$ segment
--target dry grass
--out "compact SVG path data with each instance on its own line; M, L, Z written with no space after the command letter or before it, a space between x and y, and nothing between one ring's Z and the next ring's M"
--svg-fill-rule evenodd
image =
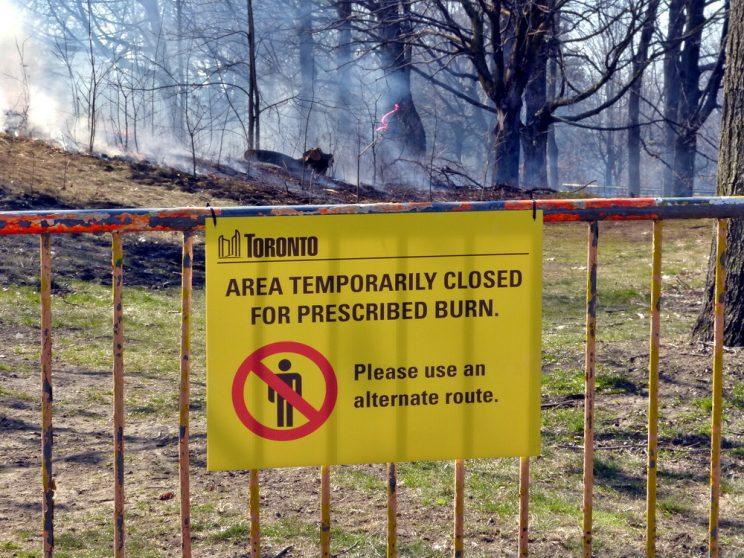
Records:
M140 206L148 207L203 205L212 198L208 193L191 193L138 182L132 178L132 165L124 161L110 160L70 153L37 141L12 139L0 136L0 182L12 193L20 197L25 193L48 196L58 201L58 205L73 207ZM228 199L217 198L212 201L228 205L236 203Z

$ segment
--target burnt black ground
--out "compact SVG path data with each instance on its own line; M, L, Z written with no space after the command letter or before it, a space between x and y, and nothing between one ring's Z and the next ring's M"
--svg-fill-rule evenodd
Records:
M179 285L181 256L180 235L176 233L159 235L130 233L124 235L125 265L125 282L130 285L159 289ZM66 291L65 283L72 279L94 282L110 286L111 281L110 250L110 236L106 234L59 234L52 237L54 286L57 290ZM0 285L38 285L39 245L38 235L11 235L0 237ZM50 209L71 209L68 204L47 194L35 193L14 194L0 184L0 207L8 211L20 211ZM200 288L204 282L204 269L203 244L195 244L193 285ZM106 203L96 206L100 208L112 207Z

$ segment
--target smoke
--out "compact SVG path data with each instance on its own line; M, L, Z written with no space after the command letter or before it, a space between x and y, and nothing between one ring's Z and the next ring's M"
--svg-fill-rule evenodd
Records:
M178 35L173 2L162 2L160 12L150 13L133 3L93 0L91 14L83 13L86 6L61 0L56 2L0 0L0 129L15 135L45 139L69 150L88 150L111 155L127 155L191 171L195 158L241 167L246 143L246 48L239 6L216 3L198 17L184 13L184 20L193 22ZM302 84L304 62L298 55L301 39L295 24L295 0L273 0L256 7L256 28L259 40L258 70L261 98L261 148L280 151L296 157L312 146L335 154L334 176L350 182L421 182L421 169L402 161L392 136L376 129L397 118L391 96L397 77L386 74L373 53L356 55L343 71L348 98L341 104L334 33L313 33L315 71L311 88ZM89 40L88 30L101 28L90 24L87 18L109 24L106 35ZM236 28L241 32L213 41L213 32ZM317 30L328 23L315 13L312 26ZM241 61L240 65L227 65L224 60ZM184 2L184 9L200 9Z
M26 13L14 3L7 0L0 0L0 92L0 127L18 134L24 134L56 140L63 143L63 133L65 118L55 92L56 86L44 77L49 75L48 60L44 47L34 40L27 24Z
M248 57L246 4L219 0L207 3L166 0L131 2L124 0L0 0L0 128L15 134L46 139L67 148L124 155L190 170L195 160L203 159L242 168L242 155L248 145ZM380 30L376 14L363 12L362 2L354 5L355 28L340 29L335 3L316 4L302 34L297 26L301 15L307 20L306 0L267 0L254 3L261 114L261 148L280 151L296 158L313 146L334 154L334 176L350 182L415 186L488 184L493 161L493 114L432 86L429 81L386 59L374 29ZM604 182L601 139L596 133L557 125L561 182ZM477 81L461 84L467 97L489 104ZM584 68L573 68L572 81L580 84L591 78ZM431 74L438 74L434 62L428 69L414 48L413 61ZM472 70L465 61L452 69L466 74ZM613 145L622 146L621 131L612 135ZM654 150L652 132L647 133L647 144ZM645 160L646 169L660 165Z
M30 1L26 6L15 0L0 1L0 128L12 134L49 140L69 150L88 150L115 155L124 154L190 170L194 158L229 164L241 160L247 143L246 126L245 65L226 65L222 59L244 61L246 56L241 19L230 10L240 10L229 3L216 3L199 18L183 15L193 23L178 36L173 3L163 2L160 12L151 13L124 2L92 1L92 14L84 14L85 5ZM376 130L393 107L390 99L391 77L380 68L373 53L357 57L343 70L349 95L346 106L339 104L338 69L332 32L326 45L318 32L312 35L315 42L312 62L317 69L310 87L302 83L304 61L298 56L302 36L297 34L295 9L276 9L280 6L294 7L294 0L275 0L256 7L256 26L260 47L258 69L262 105L261 126L261 148L281 151L296 157L315 145L335 154L335 176L348 181L379 182L393 176L393 169L386 168L395 143ZM89 20L108 22L111 36L88 40ZM238 28L241 33L211 42L214 29ZM312 22L315 30L325 24L316 13ZM185 9L198 9L184 3Z
M12 135L45 140L71 151L85 150L89 141L90 133L89 119L86 110L91 100L91 61L82 49L83 42L80 38L66 37L70 44L63 44L39 31L48 27L39 23L37 15L12 0L0 0L0 121L0 129ZM115 112L121 101L111 94L111 81L114 65L106 61L100 53L95 53L96 61L99 65L96 122L97 129L93 146L95 152L113 155L129 154L137 158L147 158L166 164L184 167L189 155L188 148L170 140L171 134L162 135L154 126L140 131L136 141L125 142L118 125L122 115ZM67 51L67 58L60 56L63 49Z

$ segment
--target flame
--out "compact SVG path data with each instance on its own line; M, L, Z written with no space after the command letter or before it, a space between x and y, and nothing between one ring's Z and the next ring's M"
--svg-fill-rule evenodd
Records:
M377 132L382 132L388 129L389 122L389 118L396 113L399 109L399 104L395 102L393 110L386 113L382 116L380 122L380 126L374 130Z

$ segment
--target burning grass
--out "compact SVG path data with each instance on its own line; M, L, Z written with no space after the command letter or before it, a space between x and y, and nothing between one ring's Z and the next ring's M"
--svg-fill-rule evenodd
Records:
M368 184L353 184L308 172L306 176L294 176L273 165L235 161L218 162L198 160L199 173L195 176L182 169L190 166L185 158L181 169L134 156L87 155L63 150L42 141L11 137L0 133L0 206L7 210L50 208L162 207L197 206L261 205L354 203L366 203L386 201L442 201L517 198L530 196L525 191L502 186L483 189L473 183L465 187L454 187L447 167L440 170L433 186L427 189L400 183L389 183L383 190Z

